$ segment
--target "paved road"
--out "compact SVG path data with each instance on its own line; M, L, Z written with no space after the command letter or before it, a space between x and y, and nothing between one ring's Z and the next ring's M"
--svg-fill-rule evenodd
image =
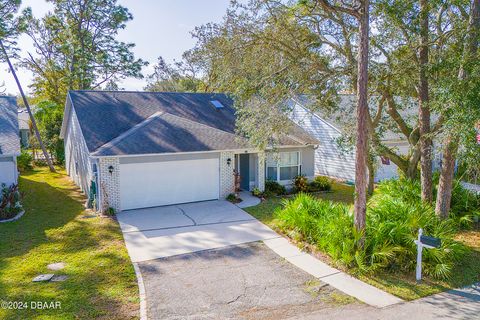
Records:
M461 289L453 290L424 298L416 300L412 302L407 302L381 309L377 309L367 306L360 307L354 310L347 308L332 309L327 312L320 312L316 311L301 317L293 317L290 319L303 319L307 320L326 319L338 320L342 319L357 320L378 320L382 319L397 320L412 320L416 319L427 320L471 320L480 319L480 283Z
M314 312L324 313L339 309L357 310L364 305L321 282L282 259L263 244L257 242L253 243L153 260L138 263L144 280L147 298L147 312L149 319L273 319L297 318L310 315Z

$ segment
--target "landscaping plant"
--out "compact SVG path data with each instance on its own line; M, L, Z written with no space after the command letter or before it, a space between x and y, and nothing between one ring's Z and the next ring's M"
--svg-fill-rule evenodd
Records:
M307 192L308 190L309 185L307 177L304 175L298 175L294 177L292 181L293 187L293 191L294 193L301 192Z
M27 170L31 170L33 168L32 166L33 158L31 154L26 150L22 150L20 155L17 158L17 166L20 171L23 172Z
M268 181L265 181L265 195L269 196L276 195L284 195L288 192L286 192L286 188L282 185L275 181L270 180L266 180Z
M327 177L321 176L317 176L314 180L309 183L307 188L308 192L330 191L331 191L332 185L332 184L331 180Z
M235 193L231 193L227 195L226 200L233 203L238 203L242 201L242 199L240 199Z
M18 185L12 185L8 187L4 184L1 185L0 202L0 220L4 220L9 219L14 217L23 210L20 201L22 196L18 189Z
M465 251L465 247L452 240L459 227L456 218L441 220L435 214L433 207L420 201L420 183L407 180L382 182L370 200L367 212L367 222L363 247L359 244L362 236L354 226L354 217L350 206L344 204L321 200L302 193L294 199L284 201L284 208L276 212L279 227L292 238L315 245L318 249L327 254L337 263L358 273L367 273L379 270L413 272L415 268L417 250L414 241L417 237L419 228L423 228L425 234L441 238L442 244L441 248L424 250L423 269L425 274L440 279L448 279L455 263Z
M259 188L255 187L251 192L253 196L257 197L261 197L263 194L260 190Z

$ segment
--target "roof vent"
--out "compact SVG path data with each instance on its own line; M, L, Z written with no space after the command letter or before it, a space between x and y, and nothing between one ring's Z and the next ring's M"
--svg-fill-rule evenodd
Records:
M216 109L220 109L224 108L223 104L220 101L216 100L211 100L210 102L213 104Z

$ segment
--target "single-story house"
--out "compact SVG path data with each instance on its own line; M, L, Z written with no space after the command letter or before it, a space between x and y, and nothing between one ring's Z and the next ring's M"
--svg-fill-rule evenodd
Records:
M0 96L0 184L5 184L8 186L12 184L16 184L18 180L18 172L16 160L17 157L20 153L20 143L18 135L19 130L18 127L17 106L15 97L7 96Z
M19 130L20 142L22 147L27 148L30 146L30 118L27 109L21 108L22 109L18 109L18 116Z
M314 151L319 142L298 126L293 125L290 134L281 137L274 151L256 149L249 144L247 140L235 134L235 111L232 100L226 94L133 92L121 91L70 91L67 96L61 135L65 142L66 170L75 183L97 203L99 208L113 207L116 211L224 198L235 190L235 172L240 175L242 190L263 189L265 180L272 179L284 184L289 184L294 176L301 174L314 178Z
M328 115L320 110L312 111L309 104L313 103L309 96L301 95L291 99L288 102L291 112L290 118L321 143L315 151L315 175L319 175L328 176L351 182L355 182L355 153L354 148L344 148L339 141L344 134L344 129L345 123L351 123L355 121L355 113L356 97L351 94L339 94L338 110ZM400 133L387 129L383 134L382 139L382 143L391 148L400 154L405 155L409 153L409 143ZM398 167L389 159L377 157L376 161L375 182L398 177ZM413 107L401 112L407 122L411 124L416 120L416 106L411 106ZM437 151L434 156L433 165L434 170L439 169L441 158L441 154ZM375 99L371 99L372 110L376 110ZM439 149L434 145L435 151Z

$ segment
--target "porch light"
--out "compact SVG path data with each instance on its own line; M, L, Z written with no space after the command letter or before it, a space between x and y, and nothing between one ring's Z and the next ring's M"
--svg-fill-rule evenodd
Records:
M231 160L232 162L231 158L228 158L227 161L227 165L230 166L231 164Z
M114 168L111 164L108 168L109 173L112 174L114 170Z

